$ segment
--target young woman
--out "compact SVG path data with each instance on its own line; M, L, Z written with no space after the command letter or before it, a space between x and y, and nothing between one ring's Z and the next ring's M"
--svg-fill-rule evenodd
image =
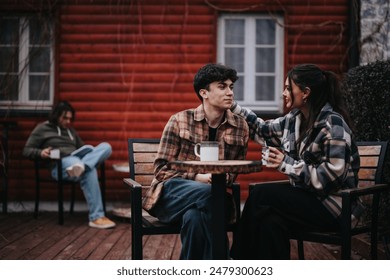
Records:
M357 173L360 165L358 150L353 138L349 118L342 101L342 94L337 76L333 72L321 70L317 65L305 64L294 67L287 75L283 97L289 113L281 118L264 121L247 108L242 108L235 103L230 110L245 117L250 129L250 137L258 142L269 146L268 167L276 169L289 177L289 184L267 184L253 189L246 202L242 215L241 242L235 252L234 258L251 259L290 259L289 232L295 228L304 228L322 230L331 230L339 227L339 217L341 213L341 199L333 195L340 190L357 187L358 181ZM357 200L354 204L353 221L355 224L363 210L361 203Z

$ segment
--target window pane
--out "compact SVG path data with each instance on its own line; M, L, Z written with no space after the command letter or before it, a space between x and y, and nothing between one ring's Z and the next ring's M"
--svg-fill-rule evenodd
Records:
M233 68L237 71L239 72L243 72L244 70L244 53L245 49L243 48L225 48L225 64Z
M14 101L15 108L23 110L36 106L37 102L53 100L53 89L51 76L53 71L52 62L52 47L53 33L52 25L49 19L43 15L38 16L31 14L26 14L14 13L13 15L0 17L0 107L3 108L8 105L8 101ZM50 102L38 103L48 107Z
M50 44L50 32L51 34L50 25L46 22L40 21L39 19L35 18L31 18L30 20L29 18L30 30L30 45L45 45Z
M49 72L50 70L50 49L47 47L43 47L39 48L37 47L35 48L30 48L30 52L29 57L30 60L29 67L30 72Z
M221 13L218 22L218 46L217 61L236 69L240 78L235 84L235 99L243 105L248 107L257 112L263 111L272 112L280 112L282 107L281 104L282 99L278 97L281 93L282 89L282 85L279 81L283 79L283 71L284 59L283 52L284 48L283 31L281 27L283 24L283 17L275 14L271 15L259 12L260 13Z
M49 75L42 75L38 76L30 76L29 81L29 99L30 101L37 100L49 100L49 88L50 80Z
M235 19L227 19L225 22L225 43L228 44L244 44L245 40L245 20Z
M0 72L12 72L17 73L18 71L18 60L19 48L15 47L0 47Z
M0 19L0 31L1 29L0 36L0 44L11 45L18 45L19 43L19 23L18 19Z
M18 100L18 85L19 81L17 75L0 75L0 100L3 101L14 101Z
M239 78L234 84L234 91L233 89L234 95L234 99L238 101L243 100L244 100L244 93L243 88L244 90L244 84L245 78L243 76L239 76Z
M259 76L261 77L256 77L256 100L261 101L274 101L275 89L274 85L275 85L273 76Z
M272 20L261 19L257 19L256 22L256 44L275 44L275 22Z
M256 51L256 72L265 72L274 73L275 69L275 49L273 48L257 48Z

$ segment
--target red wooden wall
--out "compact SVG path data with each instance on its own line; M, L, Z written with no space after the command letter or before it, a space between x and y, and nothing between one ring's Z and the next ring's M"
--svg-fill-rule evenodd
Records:
M348 0L282 0L278 1L240 0L168 0L164 1L152 0L133 1L129 0L57 0L54 9L57 27L56 52L56 100L69 100L77 110L75 126L85 141L94 144L107 140L113 147L113 154L107 163L108 186L108 199L112 201L125 201L129 194L122 184L123 175L112 170L112 164L127 160L127 137L144 138L159 137L170 115L181 110L197 106L199 102L192 88L192 80L195 72L204 64L216 61L217 18L220 12L237 12L281 14L285 17L285 70L299 63L315 63L326 69L340 73L346 70ZM41 118L14 118L18 123L18 127L10 132L10 199L16 201L33 200L34 188L33 164L22 156L21 151L30 132ZM285 178L278 173L267 170L261 173L239 176L239 181L245 189L249 181L271 180ZM7 0L0 3L0 11L28 10L30 6L24 0L15 1ZM250 142L248 158L259 159L260 155L257 144ZM56 189L47 186L44 191L44 199L56 200Z

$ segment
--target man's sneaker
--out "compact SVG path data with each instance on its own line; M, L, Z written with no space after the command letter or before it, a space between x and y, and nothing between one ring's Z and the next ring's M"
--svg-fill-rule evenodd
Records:
M115 227L116 225L115 223L106 217L102 217L88 223L90 227L100 229L107 229Z
M85 169L85 168L84 164L81 163L77 163L67 168L66 169L67 174L71 177L79 177L84 173Z

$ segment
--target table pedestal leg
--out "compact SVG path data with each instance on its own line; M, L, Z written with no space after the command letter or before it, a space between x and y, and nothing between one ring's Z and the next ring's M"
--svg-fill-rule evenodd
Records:
M226 174L224 173L222 174L212 174L212 238L212 247L213 259L227 259L227 238L225 226L225 203L226 181Z

